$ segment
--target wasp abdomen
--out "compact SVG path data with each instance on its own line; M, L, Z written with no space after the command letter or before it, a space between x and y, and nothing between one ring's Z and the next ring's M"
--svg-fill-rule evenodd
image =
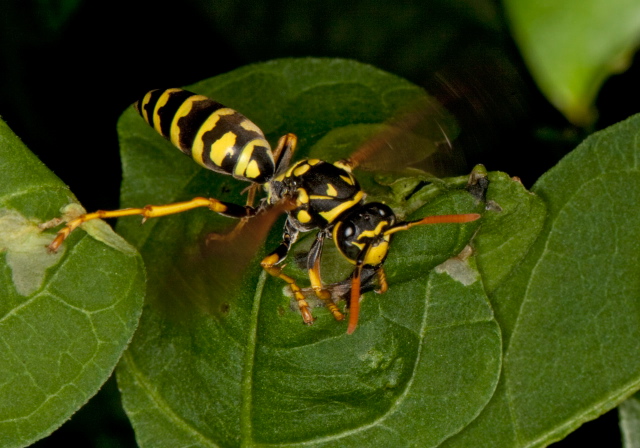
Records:
M238 179L258 183L265 183L273 177L275 166L271 149L262 132L256 125L240 113L204 96L181 89L174 88L163 90L154 90L147 93L142 99L135 103L136 108L142 116L156 131L169 140L184 153L188 155L205 168L222 173L229 174Z

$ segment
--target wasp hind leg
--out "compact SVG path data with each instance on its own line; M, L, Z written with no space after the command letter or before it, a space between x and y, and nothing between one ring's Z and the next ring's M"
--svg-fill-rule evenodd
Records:
M92 213L83 214L67 222L66 226L61 229L51 244L47 246L50 251L55 252L72 231L85 222L97 219L115 218L139 215L143 217L143 224L147 219L180 213L200 207L206 207L215 212L233 218L246 218L255 215L256 211L253 207L246 207L231 203L223 202L213 198L196 197L188 201L162 205L150 205L140 208L131 208L109 211L100 210Z

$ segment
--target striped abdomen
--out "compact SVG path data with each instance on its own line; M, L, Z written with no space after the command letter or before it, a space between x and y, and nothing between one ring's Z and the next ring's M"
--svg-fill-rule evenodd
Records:
M238 179L262 184L270 180L274 173L275 167L272 151L262 132L256 125L241 114L206 97L181 89L174 88L163 90L152 90L134 105L142 116L155 130L168 139L184 153L190 156L198 163L204 167L214 171L229 174Z

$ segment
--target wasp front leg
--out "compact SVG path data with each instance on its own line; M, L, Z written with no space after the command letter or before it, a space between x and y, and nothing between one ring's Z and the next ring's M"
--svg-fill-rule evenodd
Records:
M255 215L256 211L253 207L241 206L231 203L223 202L213 198L197 197L189 201L163 205L150 205L140 208L131 208L109 211L100 210L95 212L81 215L76 218L69 221L66 226L61 229L53 241L48 247L50 251L55 252L72 231L85 222L96 219L117 218L121 217L139 215L143 217L143 222L150 218L165 216L180 213L200 207L207 207L211 210L222 215L235 218L245 218Z
M310 307L301 290L293 278L287 275L282 272L284 266L278 266L287 256L291 246L298 238L299 230L292 225L289 219L286 220L283 236L283 240L279 246L262 260L261 265L266 272L273 276L281 279L288 284L296 300L303 319L304 323L309 325L313 323L314 319L310 311Z

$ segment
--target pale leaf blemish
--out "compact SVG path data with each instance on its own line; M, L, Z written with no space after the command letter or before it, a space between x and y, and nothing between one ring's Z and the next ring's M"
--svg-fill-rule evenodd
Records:
M105 221L99 219L95 219L83 223L79 226L88 233L91 237L123 253L132 255L136 253L136 250L119 236L113 230ZM86 213L85 209L80 205L76 203L69 203L61 209L63 222L68 222ZM48 226L49 223L45 223L44 226ZM52 220L51 224L56 220Z
M478 272L470 267L468 261L469 256L472 254L472 249L467 245L460 254L447 260L435 268L435 272L442 274L448 274L453 279L459 282L465 286L469 286L479 280L479 276Z
M95 239L125 254L132 255L136 253L136 249L127 242L120 236L103 220L95 219L97 220L88 221L81 225L82 229L84 230Z
M12 272L12 279L17 292L24 296L29 296L41 287L47 269L57 263L64 252L63 247L56 253L50 253L45 247L52 242L52 234L43 234L37 224L30 221L16 211L8 209L0 209L0 252L6 252L5 259Z

